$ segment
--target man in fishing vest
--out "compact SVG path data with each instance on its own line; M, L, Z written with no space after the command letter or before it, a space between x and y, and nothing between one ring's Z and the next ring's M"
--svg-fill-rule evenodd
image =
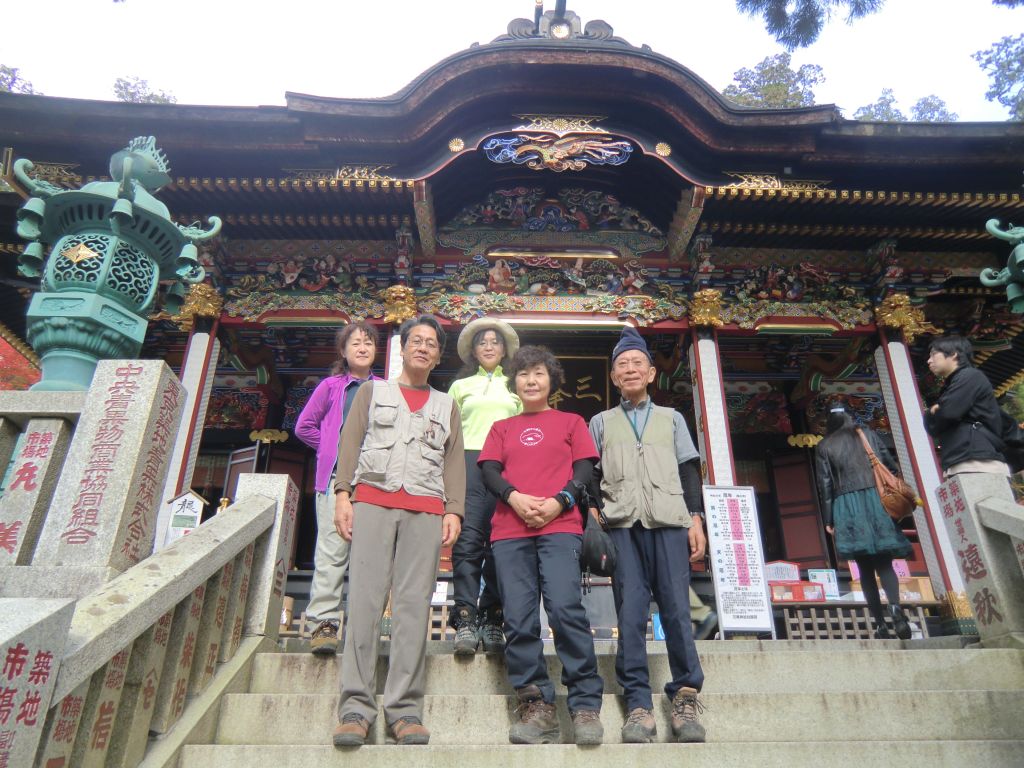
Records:
M704 742L706 732L698 717L703 708L697 697L705 678L696 651L690 615L690 564L704 558L706 541L702 526L702 499L699 457L682 416L676 410L652 404L647 391L656 373L650 353L637 330L627 325L613 351L611 379L622 395L620 405L596 415L590 422L590 431L600 455L591 494L600 506L617 550L617 564L613 579L613 591L618 620L617 680L624 690L627 717L621 731L623 743L649 743L657 739L646 647L646 629L651 598L657 601L664 630L672 678L663 688L671 702L673 738L679 742Z

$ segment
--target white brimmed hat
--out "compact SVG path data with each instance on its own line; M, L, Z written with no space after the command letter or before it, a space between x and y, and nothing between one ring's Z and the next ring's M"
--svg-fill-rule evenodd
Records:
M509 323L496 318L482 317L474 320L465 326L459 335L457 349L459 356L463 361L469 363L474 359L473 352L473 339L478 332L486 330L494 330L503 338L505 350L505 355L509 357L513 356L519 348L519 339L516 332Z

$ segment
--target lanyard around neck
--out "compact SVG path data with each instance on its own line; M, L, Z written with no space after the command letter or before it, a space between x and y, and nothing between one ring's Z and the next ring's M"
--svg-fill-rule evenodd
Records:
M651 401L648 399L646 408L644 410L645 416L642 428L638 429L637 422L639 418L636 414L638 409L633 409L634 416L630 418L630 412L626 410L624 404L619 403L633 431L637 441L637 448L642 450L642 437L646 429L649 422L649 416L651 408Z

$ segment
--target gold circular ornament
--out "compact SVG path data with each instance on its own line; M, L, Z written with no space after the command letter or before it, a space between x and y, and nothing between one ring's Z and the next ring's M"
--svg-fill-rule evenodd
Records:
M562 132L569 128L569 122L564 118L556 118L552 123L552 127L555 131Z
M668 143L664 142L658 142L655 147L655 151L657 155L663 157L667 157L671 155L672 149Z
M457 137L451 139L448 144L448 148L452 153L456 153L461 152L465 148L465 144L463 139Z
M570 34L570 28L568 23L561 22L551 26L550 31L553 38L561 40L567 39Z

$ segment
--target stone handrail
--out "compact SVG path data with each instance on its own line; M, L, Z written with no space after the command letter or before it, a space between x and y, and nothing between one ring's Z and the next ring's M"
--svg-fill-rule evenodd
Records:
M956 553L958 566L967 590L967 600L974 614L982 644L986 646L1024 648L1024 507L1017 503L1006 477L982 473L954 475L940 486L937 493L946 527Z
M35 764L137 766L151 745L149 733L167 734L249 636L276 638L283 594L282 567L293 531L297 490L288 477L274 475L243 475L239 483L239 501L173 544L122 573L76 604Z

